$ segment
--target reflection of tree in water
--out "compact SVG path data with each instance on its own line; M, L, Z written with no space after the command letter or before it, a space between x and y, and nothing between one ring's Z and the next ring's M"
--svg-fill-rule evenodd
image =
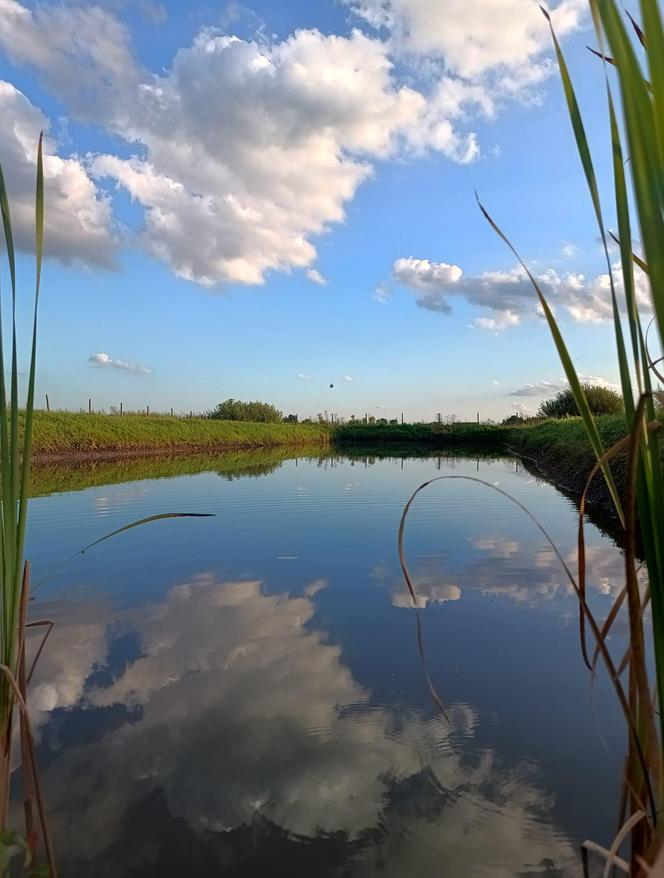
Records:
M452 705L449 724L408 708L372 704L371 693L354 679L338 646L328 643L324 633L312 627L315 594L326 583L312 582L304 596L268 595L259 581L217 582L211 575L172 589L160 603L112 614L91 604L48 608L50 615L61 615L60 631L40 665L32 709L43 736L44 784L68 875L179 875L260 875L271 864L271 874L344 875L473 875L489 867L492 878L505 878L552 868L547 874L572 876L577 862L571 844L552 822L552 797L541 788L533 768L503 766L489 749L475 750L468 759L477 718L471 706ZM45 734L52 711L69 714L68 734L59 741ZM135 644L130 656L110 658L117 638L133 633ZM79 649L77 613L87 620ZM128 719L116 729L119 707ZM109 729L103 723L115 709Z

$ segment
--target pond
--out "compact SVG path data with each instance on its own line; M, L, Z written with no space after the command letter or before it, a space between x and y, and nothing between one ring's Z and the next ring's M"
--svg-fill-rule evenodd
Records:
M578 605L558 559L541 532L509 498L474 481L451 479L435 483L415 498L404 543L417 594L416 611L400 573L396 534L403 506L417 485L437 475L472 476L510 493L536 515L574 571L577 518L571 502L515 460L448 456L412 458L306 457L247 453L177 462L161 461L36 473L27 550L36 592L30 615L56 621L33 680L31 702L41 776L62 877L359 876L579 876L579 845L586 837L608 846L615 832L625 731L605 673L592 682L579 654ZM602 618L622 583L622 554L609 538L589 524L587 535L590 602ZM163 520L129 530L87 551L40 582L52 568L95 539L136 519L165 512L212 513L214 517Z

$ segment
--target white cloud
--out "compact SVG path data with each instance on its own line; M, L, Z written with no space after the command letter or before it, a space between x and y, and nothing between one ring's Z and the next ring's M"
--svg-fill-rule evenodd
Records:
M488 312L474 319L470 326L496 331L519 324L523 317L542 315L535 291L525 271L518 265L508 270L486 271L477 276L465 275L459 266L442 262L411 258L398 258L393 265L394 278L417 294L416 304L426 309L446 314L452 313L451 299L456 296ZM552 309L564 308L576 322L599 322L612 320L609 279L606 273L589 280L581 274L568 273L562 274L551 268L536 273L537 280ZM650 296L647 278L640 272L635 278L638 302L645 311L650 307ZM613 266L618 301L623 301L622 276L619 263Z
M373 292L371 297L376 301L382 304L386 303L388 301L390 294L389 286L385 283L379 283L375 288Z
M297 375L298 379L303 380L311 380L311 376L308 375L303 373L297 373Z
M516 413L524 416L530 413L531 411L530 407L523 403L512 403L511 407Z
M349 375L343 375L343 380L350 383L358 383L359 379Z
M542 56L551 49L551 39L547 24L536 2L525 0L495 0L490 10L485 0L445 0L445 5L427 0L344 0L352 9L374 27L388 29L394 50L402 54L442 60L447 71L466 80L476 80L490 76L505 89L517 89L524 83L537 81L548 73L550 67ZM578 29L587 6L583 0L563 0L549 8L559 38Z
M562 242L561 251L562 255L567 258L571 258L576 255L578 251L578 247L574 244L569 242Z
M509 393L510 396L525 397L540 397L548 395L553 396L568 385L564 380L556 382L542 380L535 383L527 383L520 387Z
M89 357L89 361L99 366L108 367L136 374L148 375L152 374L152 370L143 365L132 363L124 360L112 358L108 353L101 352L94 353Z
M555 381L540 380L534 383L526 383L508 394L511 396L522 397L550 397L565 389L569 386L566 378L561 378ZM608 389L617 391L620 389L618 385L600 376L587 375L581 373L578 375L580 382L600 386Z
M329 280L322 275L318 269L314 268L308 268L305 273L309 280L318 285L323 286L328 286Z
M67 262L79 260L107 267L113 267L113 255L117 242L114 237L110 200L100 193L78 156L63 158L58 155L54 143L47 137L44 143L45 211L44 249L46 254ZM0 156L8 190L15 243L19 249L34 250L36 157L40 132L50 126L48 120L24 95L8 82L0 80L0 109L4 123L0 128ZM3 27L0 8L0 29Z
M427 0L348 0L365 22L388 27L390 36L368 36L357 29L343 36L302 29L281 40L261 35L246 41L212 28L202 28L189 46L178 49L170 65L157 73L144 69L134 58L129 31L107 8L88 4L23 4L15 0L0 0L0 47L13 63L31 67L77 117L125 141L132 150L89 157L86 168L100 180L123 188L143 210L143 224L135 238L148 253L167 264L178 276L209 287L220 283L261 284L269 272L303 268L315 284L325 281L315 267L317 237L344 220L347 206L378 160L438 152L459 163L474 161L480 152L476 135L469 127L474 117L494 118L504 98L538 83L550 68L541 54L550 46L543 17L529 0L502 0L499 14L487 15L484 0L450 0L444 11ZM559 0L554 16L559 35L577 28L582 0ZM92 227L105 229L110 218L108 203L97 194L97 210L107 214ZM157 21L163 18L163 6L144 0L141 8ZM83 231L65 224L73 248ZM96 190L79 164L89 189Z
M500 386L500 381L494 379L492 383L496 386Z
M144 210L141 244L151 254L167 263L178 276L209 286L222 282L261 284L269 270L311 269L316 257L314 238L344 219L345 208L378 159L427 150L439 151L456 161L471 161L478 153L473 133L459 133L452 123L454 98L437 103L396 78L386 44L354 30L347 36L325 35L316 30L298 30L282 41L242 40L211 28L201 30L190 46L178 50L169 69L157 75L141 68L133 57L128 30L108 12L93 6L25 6L15 0L0 0L0 45L15 63L30 65L79 118L97 123L132 146L135 156L99 155L89 164L93 173L122 187Z

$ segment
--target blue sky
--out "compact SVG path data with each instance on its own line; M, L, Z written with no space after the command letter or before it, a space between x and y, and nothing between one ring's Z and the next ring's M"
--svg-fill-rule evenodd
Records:
M41 127L47 128L47 259L40 326L39 399L48 392L53 408L116 407L201 411L228 397L268 400L305 418L322 411L415 419L454 414L461 419L532 411L562 384L562 372L530 287L476 208L475 189L543 281L581 373L611 383L617 380L603 258L552 59L544 20L531 0L315 0L281 3L169 2L36 3L0 0L0 94L6 126L0 136L0 159L9 182L19 243L29 252L36 138ZM610 182L601 67L584 46L594 40L584 0L557 0L549 5L575 78L602 183ZM33 268L27 251L20 264L24 292L29 291ZM614 223L607 197L607 224Z

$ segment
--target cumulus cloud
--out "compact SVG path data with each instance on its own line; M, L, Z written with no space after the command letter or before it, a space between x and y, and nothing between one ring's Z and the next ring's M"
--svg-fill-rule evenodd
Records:
M98 366L108 367L132 373L138 375L148 375L152 374L152 370L143 365L129 362L121 359L114 359L108 353L101 352L91 354L89 361Z
M327 286L329 282L328 279L323 276L318 269L314 268L308 268L305 273L309 280L318 285L323 286Z
M486 271L476 276L466 275L458 265L409 257L396 259L393 265L393 275L396 280L417 294L416 304L423 308L445 314L452 313L452 300L456 297L488 312L474 319L471 326L496 331L520 324L523 317L541 314L536 294L526 273L520 265L507 270ZM553 309L562 308L577 322L599 322L612 320L609 275L604 273L588 280L581 274L559 273L553 268L535 273L544 295ZM641 273L635 277L638 302L645 311L650 307L650 295L647 278ZM622 275L619 264L614 264L614 279L619 300L623 299Z
M68 262L79 260L106 267L113 267L113 255L117 242L114 232L110 200L98 189L79 157L60 158L52 139L46 138L44 146L45 197L48 208L45 212L44 250L46 255ZM34 224L36 163L39 133L49 127L49 121L24 95L8 82L0 80L0 107L4 124L0 128L0 152L10 200L15 244L21 249L32 250L34 246ZM0 31L4 27L0 5Z
M146 251L167 263L178 276L209 286L225 281L243 284L262 284L267 271L312 267L316 257L314 238L344 219L346 205L373 169L371 162L401 154L433 150L463 163L478 155L474 134L459 132L454 124L454 101L472 100L464 94L434 100L396 77L387 44L355 30L347 36L326 35L316 30L299 30L281 41L244 40L204 27L189 46L178 50L170 67L158 75L142 68L134 58L128 31L109 11L91 5L26 6L15 0L0 0L0 46L15 63L31 66L79 118L98 124L130 144L136 155L99 154L88 164L93 174L124 189L143 208L144 222L141 241Z
M395 50L401 54L440 60L447 71L465 80L476 81L489 80L493 86L512 91L539 81L550 72L550 63L541 56L550 50L550 33L537 3L520 0L502 0L492 15L487 13L486 0L446 0L444 7L426 0L344 0L355 12L375 28L382 28L388 31ZM549 7L559 38L568 34L580 27L586 6L583 0L561 0Z

